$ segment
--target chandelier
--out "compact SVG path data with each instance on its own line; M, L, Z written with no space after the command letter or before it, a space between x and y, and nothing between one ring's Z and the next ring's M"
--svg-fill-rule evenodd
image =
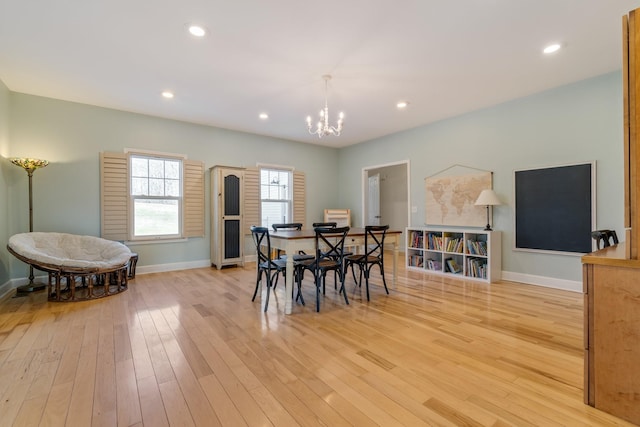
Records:
M329 124L327 100L328 84L332 77L328 74L322 76L325 82L325 106L320 112L320 119L315 130L313 129L311 116L307 116L307 125L310 134L317 134L319 138L329 135L339 136L342 130L343 124L344 113L340 112L338 117L337 126L332 126Z

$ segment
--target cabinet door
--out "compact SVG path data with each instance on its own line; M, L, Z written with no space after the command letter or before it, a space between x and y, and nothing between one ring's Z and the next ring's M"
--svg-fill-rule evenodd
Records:
M241 258L242 238L242 179L241 174L236 171L223 173L222 182L223 187L222 196L221 216L222 224L221 230L222 234L222 262Z

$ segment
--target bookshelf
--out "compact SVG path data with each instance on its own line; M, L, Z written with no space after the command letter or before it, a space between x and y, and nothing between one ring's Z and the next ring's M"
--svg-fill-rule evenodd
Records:
M454 230L440 229L425 227L407 227L405 235L407 236L406 265L408 270L425 272L491 283L501 279L501 232L497 231L462 230L458 229Z

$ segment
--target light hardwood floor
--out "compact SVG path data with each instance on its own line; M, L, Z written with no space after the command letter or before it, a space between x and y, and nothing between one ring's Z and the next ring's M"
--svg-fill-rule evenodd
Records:
M388 297L381 288L378 273L374 275L369 304L349 278L349 307L336 293L330 280L320 313L316 313L311 283L305 282L306 307L295 303L292 316L283 315L283 280L272 297L266 314L258 301L251 303L255 277L254 263L243 268L199 269L137 276L125 293L99 300L74 303L48 303L43 292L23 298L10 298L0 304L0 426L244 426L344 425L365 426L624 426L630 424L583 404L583 331L582 294L506 282L489 285L448 279L400 270L397 284Z

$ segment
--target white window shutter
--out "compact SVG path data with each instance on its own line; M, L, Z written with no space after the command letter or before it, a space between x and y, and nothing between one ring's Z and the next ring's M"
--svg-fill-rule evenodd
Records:
M102 152L100 156L101 207L101 237L112 240L123 241L128 240L129 236L128 231L129 216L128 197L128 156L123 153L116 153Z
M259 226L261 225L261 208L260 185L260 172L258 168L246 168L244 175L244 234L251 234L250 227L254 225Z
M200 161L188 160L184 160L184 196L183 200L184 206L184 228L183 233L185 237L203 237L205 233L205 216L204 163Z
M306 222L306 185L304 172L294 171L293 174L293 222L302 223L304 229Z

